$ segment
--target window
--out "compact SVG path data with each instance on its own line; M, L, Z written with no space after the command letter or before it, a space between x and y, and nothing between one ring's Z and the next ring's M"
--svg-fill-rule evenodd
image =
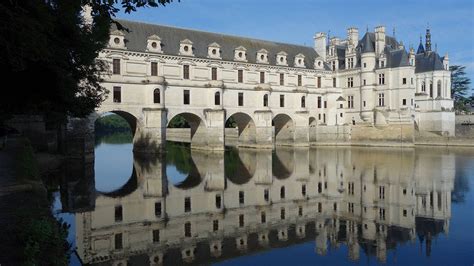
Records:
M336 78L333 78L333 87L336 87Z
M269 200L269 191L270 190L266 189L264 191L264 200L268 202Z
M261 223L266 223L266 213L265 212L261 212Z
M217 220L213 220L213 230L214 232L219 230L219 221Z
M347 64L349 69L352 68L354 68L354 59L352 58L348 58L347 60Z
M406 78L402 78L402 84L405 85L407 84L407 79Z
M123 219L123 211L122 206L116 206L115 209L115 222L121 222Z
M265 72L260 72L260 83L265 83Z
M348 88L352 88L353 86L353 77L349 77L347 81L347 84Z
M385 61L380 61L380 67L383 68L385 67Z
M437 97L441 97L441 90L442 86L441 84L441 80L438 80L437 85Z
M318 193L321 193L322 191L322 183L320 182L318 182Z
M322 204L320 201L318 204L318 212L321 213L322 211Z
M433 84L434 83L430 82L429 93L430 98L433 98Z
M158 75L157 62L151 62L151 76L156 76Z
M303 216L303 208L304 207L300 206L299 205L298 214L300 217Z
M405 106L406 106L406 99L402 99L402 105Z
M284 107L284 95L281 94L280 97L280 107Z
M354 108L354 97L355 96L351 95L349 96L348 97L348 108L350 109Z
M211 70L211 79L213 80L217 80L217 69L216 67L212 67Z
M280 198L283 199L285 198L285 188L283 185L280 190Z
M323 114L323 122L325 125L326 121L326 114Z
M321 88L322 82L322 78L321 77L317 77L317 88Z
M411 80L411 85L415 84L414 83L414 82L413 78L409 79Z
M366 79L363 79L363 85L366 85Z
M245 215L241 214L239 216L239 226L242 227L244 226L244 216Z
M120 75L121 70L120 65L120 59L113 59L113 74L115 74Z
M153 95L153 102L156 103L160 103L160 89L155 89Z
M160 241L160 231L158 230L153 230L152 233L153 242L155 243Z
M123 248L122 237L122 233L118 233L120 234L115 234L114 239L115 249L121 249Z
M263 98L263 105L264 107L268 107L268 94L265 94Z
M155 216L157 217L161 217L162 213L162 206L161 202L155 202Z
M280 85L284 85L284 73L280 73Z
M334 203L333 206L333 210L336 211L337 211L337 203Z
M327 101L324 101L324 108L327 108Z
M384 85L385 83L385 77L384 73L380 74L379 75L379 85Z
M304 183L301 188L301 192L303 196L306 196L306 186Z
M188 105L190 104L190 91L188 90L184 90L183 93L183 104Z
M238 95L238 106L243 106L244 104L244 100L243 96L244 97L242 92L239 92Z
M121 87L113 87L113 102L118 103L122 102L121 101Z
M405 208L403 211L403 216L406 217L407 217L407 211Z
M183 79L189 79L189 65L183 65Z
M366 62L365 64L364 62L363 67L366 68L367 66Z
M379 186L379 199L385 199L385 187L383 186Z
M336 62L334 61L332 61L332 70L335 71L336 69Z
M383 107L384 105L384 93L379 93L378 96L378 105L379 107Z
M302 75L298 75L297 78L298 86L302 86Z
M317 101L317 108L321 108L322 106L322 97L320 96L318 96Z
M423 80L421 83L421 91L423 92L427 91L426 90L425 82Z
M215 105L220 105L220 92L215 92L215 96L214 98L215 102Z
M380 220L385 220L385 210L384 208L380 208L379 210L379 214Z
M221 195L217 194L215 198L215 202L216 208L219 208L217 209L221 208Z
M191 237L191 224L190 222L186 222L184 225L185 237Z
M185 197L184 208L185 212L190 212L191 210L191 198L189 197Z
M281 208L280 215L281 220L284 220L286 215L285 214L285 209L283 208Z
M243 70L238 70L238 83L243 83Z
M239 191L239 204L244 204L245 200L244 199L244 191Z
M301 108L305 108L305 96L302 96L301 99Z

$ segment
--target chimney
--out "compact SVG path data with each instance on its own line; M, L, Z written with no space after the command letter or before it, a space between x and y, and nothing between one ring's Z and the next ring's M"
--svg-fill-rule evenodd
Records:
M383 26L379 26L375 27L375 50L377 55L379 55L382 53L383 53L385 46L385 27Z
M323 60L324 62L326 59L326 46L327 42L326 33L322 32L319 32L314 36L315 46L314 48L318 54Z
M358 44L359 36L359 32L357 28L355 27L351 27L347 29L347 38L348 42L354 46L355 48Z

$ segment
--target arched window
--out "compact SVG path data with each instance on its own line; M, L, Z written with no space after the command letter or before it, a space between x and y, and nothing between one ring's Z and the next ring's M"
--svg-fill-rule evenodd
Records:
M263 105L264 107L268 107L268 94L265 94L263 98Z
M426 91L425 83L423 80L421 83L421 91L424 92Z
M220 105L220 92L216 92L215 95L215 100L214 98L215 102L215 105Z
M160 103L160 88L159 90L158 88L154 90L153 95L153 102L156 103Z
M441 93L442 83L441 85L441 80L438 80L437 85L437 97L441 97L442 96Z
M301 99L301 108L305 108L305 96L302 96Z

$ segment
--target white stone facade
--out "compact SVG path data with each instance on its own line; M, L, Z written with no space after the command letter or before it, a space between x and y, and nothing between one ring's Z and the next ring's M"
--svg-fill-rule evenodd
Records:
M290 45L140 23L121 21L131 32L127 33L112 31L109 47L100 53L99 58L110 63L110 73L104 76L103 86L110 90L110 95L100 108L99 113L114 111L130 113L138 121L136 138L157 139L160 144L166 137L166 125L175 115L182 115L192 124L194 148L203 147L221 149L225 140L223 125L232 115L238 122L240 143L245 146L271 147L275 144L305 146L316 142L322 131L328 134L341 125L347 132L352 127L376 127L380 128L403 125L410 128L416 120L417 130L433 131L452 136L454 132L453 102L450 96L450 73L446 70L429 70L417 73L415 56L412 49L408 55L403 46L393 38L386 36L384 27L377 27L374 34L367 32L360 41L357 28L348 28L348 40L331 38L328 45L325 33L316 33L314 49L302 46ZM421 89L421 82L433 83L433 94ZM441 82L440 92L436 85Z

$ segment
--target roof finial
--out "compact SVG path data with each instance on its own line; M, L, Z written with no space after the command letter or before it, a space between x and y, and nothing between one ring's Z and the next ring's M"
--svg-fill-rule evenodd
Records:
M435 51L437 54L437 43L435 43Z
M431 51L431 35L429 25L427 29L426 29L425 46L426 51L429 52Z
M396 39L396 31L394 26L393 29L393 38Z

